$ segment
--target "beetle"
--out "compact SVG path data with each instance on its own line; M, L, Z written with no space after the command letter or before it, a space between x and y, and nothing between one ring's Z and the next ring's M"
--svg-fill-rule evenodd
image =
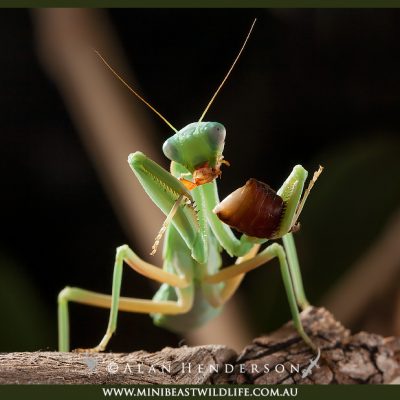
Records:
M159 268L139 258L127 244L116 249L111 296L73 287L65 287L58 295L59 351L69 351L69 326L68 303L73 302L110 309L109 321L105 335L96 347L83 351L104 351L116 328L118 311L125 311L151 314L155 324L179 333L203 324L220 313L222 307L231 297L239 286L245 274L275 258L279 260L281 272L294 324L300 336L315 351L316 347L302 327L299 310L309 306L304 290L292 232L298 229L298 218L309 193L322 168L315 173L307 189L303 191L308 173L301 165L296 165L277 193L263 183L251 178L243 188L236 190L223 201L219 201L216 179L221 175L221 166L228 163L222 158L226 134L225 126L217 122L203 122L206 113L230 74L245 47L256 21L255 19L236 58L197 122L192 123L178 130L123 80L97 51L97 54L114 75L136 96L169 125L176 132L163 144L163 152L171 162L169 172L138 151L129 155L128 163L147 194L167 217L155 241L151 255L156 252L162 236L165 234L163 252L163 267ZM124 262L137 272L162 284L152 299L142 299L121 297L120 292ZM236 263L221 269L221 250L237 258ZM260 251L260 246L270 239L282 239L283 245L274 242ZM244 233L239 239L233 232L231 226Z

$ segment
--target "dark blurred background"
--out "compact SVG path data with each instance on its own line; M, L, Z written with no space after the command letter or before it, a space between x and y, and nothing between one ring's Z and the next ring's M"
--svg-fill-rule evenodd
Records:
M278 189L295 164L301 163L311 172L321 164L326 168L312 192L301 217L302 229L296 236L307 295L313 304L328 306L349 328L370 330L386 335L400 334L400 77L400 10L174 10L170 9L56 10L0 10L0 178L1 186L0 209L0 352L57 348L56 297L66 284L109 293L116 246L127 242L146 259L162 219L154 205L142 199L134 178L126 162L127 154L140 149L168 166L161 153L162 142L174 132L133 97L93 55L94 46L178 129L197 119L235 57L254 17L258 18L254 32L235 70L205 118L223 123L228 128L224 157L232 163L219 182L221 198L243 184L250 177L255 177ZM233 336L240 330L240 339L226 337L226 342L240 345L254 335L274 329L291 317L276 263L248 274L231 309L238 327L227 330ZM147 315L120 314L118 330L109 347L112 351L155 350L167 345L177 346L181 338L153 326ZM71 308L73 348L95 346L105 331L108 312L73 304ZM149 299L157 288L131 271L125 271L123 293ZM190 343L215 341L212 332L186 338Z

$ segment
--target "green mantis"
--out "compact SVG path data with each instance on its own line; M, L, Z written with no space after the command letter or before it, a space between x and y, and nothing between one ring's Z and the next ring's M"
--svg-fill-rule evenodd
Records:
M78 288L65 287L58 297L59 332L59 351L69 351L69 328L68 301L110 309L107 331L98 345L90 351L103 351L116 329L118 311L149 313L156 324L176 332L181 332L201 325L217 315L239 286L246 273L267 263L274 258L278 260L295 327L306 343L315 350L315 346L303 329L299 314L299 308L304 309L309 305L304 292L292 231L296 230L299 216L312 186L320 172L315 174L307 190L303 191L308 172L300 165L296 166L277 193L261 182L250 180L245 187L236 191L221 203L218 196L216 178L221 175L221 167L224 163L223 154L226 132L221 123L203 121L207 111L241 55L254 25L255 20L241 49L231 67L198 121L190 124L178 131L148 103L124 82L102 57L98 54L110 70L141 100L163 119L176 132L163 144L163 152L171 161L170 173L139 151L129 155L128 162L132 170L148 195L167 217L154 243L152 254L156 251L161 238L164 234L163 267L159 268L139 258L129 246L125 245L117 248L113 273L112 294L106 295ZM153 299L143 299L120 297L120 291L124 263L137 272L162 284ZM221 254L223 250L237 258L236 263L221 269ZM282 239L283 246L275 242L259 251L260 246L269 239ZM238 239L229 225L235 227L244 234ZM253 224L258 225L256 237L253 233ZM261 201L266 206L260 208Z

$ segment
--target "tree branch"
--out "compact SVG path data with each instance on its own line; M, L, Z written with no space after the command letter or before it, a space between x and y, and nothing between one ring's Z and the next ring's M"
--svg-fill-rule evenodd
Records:
M302 377L312 359L316 357L302 341L293 327L292 323L288 323L273 333L257 338L238 355L232 350L224 346L213 345L193 347L165 348L161 352L151 353L143 351L125 354L101 353L89 354L48 352L16 353L0 354L0 383L95 384L188 384L221 383L287 384L298 383L400 383L400 338L384 338L378 335L362 332L352 335L323 308L308 308L302 315L303 326L321 350L321 357L318 362L318 367L311 368L309 376Z

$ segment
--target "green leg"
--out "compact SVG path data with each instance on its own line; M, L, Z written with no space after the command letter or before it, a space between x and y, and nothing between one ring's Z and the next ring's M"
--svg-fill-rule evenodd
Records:
M280 265L281 272L291 312L294 325L302 339L315 351L317 349L309 337L304 330L301 321L296 298L293 281L290 272L286 257L285 251L283 247L277 243L273 243L254 257L250 259L246 260L241 263L226 267L220 271L213 275L210 275L205 278L205 282L215 284L221 282L225 282L241 274L246 273L266 263L274 258L278 258Z
M284 249L279 244L274 244L270 246L276 246L276 254L278 258L280 263L281 273L287 296L289 302L289 306L291 311L294 325L297 330L299 334L308 346L309 345L316 352L317 348L306 333L302 325L298 308L295 294L293 281L290 273Z
M289 233L282 237L283 244L285 249L293 284L294 290L299 307L303 310L307 308L310 305L305 295L302 278L297 255L293 234Z
M69 351L69 328L68 301L74 301L80 303L99 307L110 308L110 313L108 325L106 333L98 346L89 351L103 351L116 329L117 323L118 310L134 312L150 313L178 314L187 312L192 306L193 299L191 290L186 290L188 284L185 279L156 267L151 265L140 259L136 255L128 246L125 245L118 248L115 261L113 277L112 292L112 296L97 293L77 288L66 288L61 291L58 297L59 341L59 347L60 351ZM177 288L178 301L160 301L119 297L121 285L123 265L124 261L135 270L143 275L163 283L167 283Z
M58 294L58 345L59 351L65 352L69 351L70 345L69 334L70 330L69 323L69 316L68 303L66 299L66 291L70 288L65 288Z

